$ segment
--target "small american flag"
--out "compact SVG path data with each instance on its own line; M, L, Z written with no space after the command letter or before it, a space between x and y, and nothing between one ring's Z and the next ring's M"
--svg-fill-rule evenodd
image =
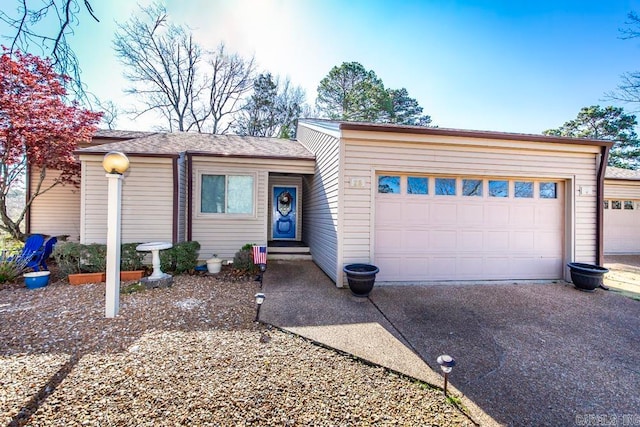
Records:
M254 245L253 248L253 260L254 264L266 264L267 262L267 247L265 246L260 246Z

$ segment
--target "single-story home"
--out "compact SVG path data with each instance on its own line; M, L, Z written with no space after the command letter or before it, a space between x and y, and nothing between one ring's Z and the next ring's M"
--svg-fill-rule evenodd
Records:
M640 254L640 171L624 169L613 167L607 167L605 178L604 225L604 248L605 254Z
M83 243L106 242L107 179L101 165L103 154L113 150L124 152L131 161L123 182L122 238L124 242L197 240L202 245L200 257L206 259L214 253L229 260L245 243L277 245L296 244L306 246L316 264L341 287L346 282L342 270L345 264L362 262L379 265L378 282L399 282L568 279L567 262L603 263L604 172L611 142L538 135L300 119L295 140L186 133L146 133L115 141L104 134L99 143L77 150L82 164L82 185L71 207L74 212L73 231ZM52 229L33 211L29 231L51 233ZM54 201L42 200L31 211L49 210Z

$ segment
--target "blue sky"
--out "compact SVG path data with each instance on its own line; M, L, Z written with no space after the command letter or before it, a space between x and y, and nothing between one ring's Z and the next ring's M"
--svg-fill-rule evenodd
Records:
M640 69L640 40L621 40L619 31L625 24L627 13L633 10L640 12L640 0L591 1L445 0L417 1L333 0L168 0L167 7L172 21L190 26L201 44L212 49L223 40L228 49L244 55L254 55L261 70L289 77L293 83L305 88L308 102L314 102L318 83L332 67L346 61L357 61L376 72L387 88L405 87L433 119L434 124L443 127L529 133L539 133L575 117L581 107L596 104L612 104L602 99L605 93L616 88L621 73ZM137 10L135 3L128 0L111 0L107 2L92 1L99 24L84 14L72 42L78 54L88 89L104 99L111 99L125 107L135 101L121 92L127 84L111 47L116 21L123 22ZM117 127L131 129L149 129L153 124L153 116L134 121L121 116ZM638 107L624 106L629 112Z

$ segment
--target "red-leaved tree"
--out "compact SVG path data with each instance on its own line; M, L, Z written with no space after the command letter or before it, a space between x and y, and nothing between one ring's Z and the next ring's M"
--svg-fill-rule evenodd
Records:
M0 60L0 228L19 240L25 238L21 226L26 214L34 199L57 185L63 184L78 185L80 178L80 165L73 152L81 141L89 141L97 129L101 114L80 108L76 103L65 102L66 91L63 84L70 78L58 74L53 70L51 62L30 54L15 52L11 53L4 47ZM30 194L26 197L25 206L17 217L11 218L8 212L7 198L17 186L24 186L27 172L33 175ZM56 179L45 181L48 172Z

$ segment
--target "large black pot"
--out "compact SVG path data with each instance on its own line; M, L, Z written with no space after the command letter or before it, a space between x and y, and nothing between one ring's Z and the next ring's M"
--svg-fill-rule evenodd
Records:
M585 291L592 292L597 288L603 285L603 276L610 271L606 268L595 265L582 263L568 263L567 265L570 269L571 278L574 285L577 289Z
M351 264L344 266L343 271L346 273L349 287L353 295L359 297L367 297L373 288L376 275L379 272L379 268L374 265L368 264Z

